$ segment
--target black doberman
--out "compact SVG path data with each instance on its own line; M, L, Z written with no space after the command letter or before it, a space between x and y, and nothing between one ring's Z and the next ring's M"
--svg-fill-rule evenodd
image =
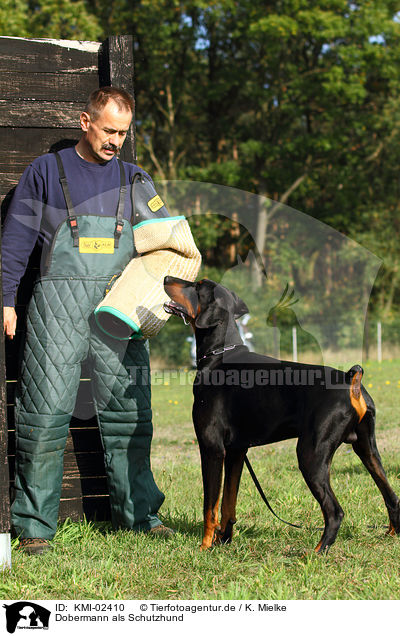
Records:
M194 283L168 276L164 279L164 287L171 301L164 304L165 310L190 322L195 332L197 348L197 372L194 384L193 421L200 449L204 492L204 533L201 549L207 549L214 543L230 543L236 516L236 501L244 461L248 448L298 437L297 454L299 467L308 486L321 507L325 524L323 535L314 551L326 552L335 540L344 515L330 485L330 466L334 453L343 442L350 443L372 476L383 496L389 516L389 534L400 534L400 501L388 483L376 445L375 434L375 407L372 399L361 383L363 371L357 364L346 373L329 367L282 361L250 352L242 343L235 320L249 310L238 296L221 285L206 279ZM223 465L225 472L220 525L218 515Z

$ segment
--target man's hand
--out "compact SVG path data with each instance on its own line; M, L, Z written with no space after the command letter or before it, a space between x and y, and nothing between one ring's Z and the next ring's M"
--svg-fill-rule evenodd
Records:
M4 307L3 313L4 333L12 340L16 331L17 315L14 307Z

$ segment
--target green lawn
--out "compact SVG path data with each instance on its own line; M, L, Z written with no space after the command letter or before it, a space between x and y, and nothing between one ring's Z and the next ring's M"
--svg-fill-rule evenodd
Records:
M238 520L232 545L214 548L206 553L199 551L202 532L202 492L199 453L191 421L192 390L189 373L157 372L154 377L153 402L155 432L153 446L152 463L157 482L167 497L162 509L163 520L178 531L170 542L126 532L112 532L108 524L66 523L61 526L54 541L55 551L42 557L29 557L14 550L12 572L0 574L0 596L5 599L258 599L400 599L400 538L385 535L388 522L381 494L349 445L343 445L336 454L332 468L332 486L346 514L336 542L327 556L318 556L312 552L321 535L322 516L297 467L294 440L250 450L249 457L272 505L280 516L305 527L297 529L283 525L266 510L245 468L238 500ZM364 380L377 405L377 440L386 471L395 490L400 494L400 429L399 424L400 360L366 364Z

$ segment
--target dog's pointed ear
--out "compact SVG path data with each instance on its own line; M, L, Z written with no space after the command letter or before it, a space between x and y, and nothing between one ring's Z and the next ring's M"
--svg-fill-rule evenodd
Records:
M241 298L234 292L232 292L232 294L235 300L234 315L235 319L237 319L250 312L247 306Z
M195 320L195 327L197 328L204 329L214 327L221 323L226 318L227 310L219 303L220 299L224 299L227 291L225 288L213 281L208 281L208 284L205 286L203 294L203 299L200 304L202 308Z

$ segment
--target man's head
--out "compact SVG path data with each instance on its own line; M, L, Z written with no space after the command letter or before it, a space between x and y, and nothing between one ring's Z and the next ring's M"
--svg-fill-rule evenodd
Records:
M123 89L112 87L103 87L91 93L85 108L80 117L81 128L84 134L76 147L77 151L85 160L96 163L103 163L108 161L118 154L124 142L132 119L134 108L134 101L131 95Z

